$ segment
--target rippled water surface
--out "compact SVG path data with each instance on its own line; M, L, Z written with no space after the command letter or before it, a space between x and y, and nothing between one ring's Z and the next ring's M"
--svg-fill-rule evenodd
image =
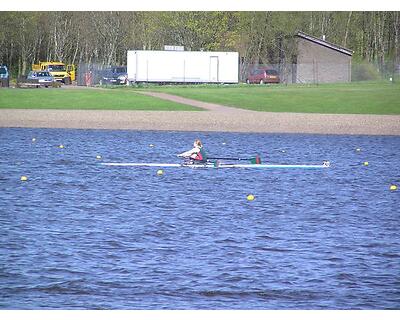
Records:
M5 309L400 309L400 192L388 190L392 184L400 186L399 161L400 137L205 133L32 129L11 129L0 129L0 308ZM209 155L230 156L251 156L259 153L264 162L291 164L318 164L330 159L332 166L328 169L277 169L271 170L166 168L161 176L156 174L157 168L105 167L100 165L100 161L121 162L178 162L176 154L189 148L196 137L203 139ZM255 194L255 201L245 200L248 193ZM19 181L22 175L28 176L28 181Z

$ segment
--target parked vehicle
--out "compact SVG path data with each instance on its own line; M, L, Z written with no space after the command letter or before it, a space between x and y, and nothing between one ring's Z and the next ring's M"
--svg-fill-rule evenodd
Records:
M76 73L75 66L73 65L67 65L62 62L39 62L39 64L33 64L32 66L32 70L35 71L48 71L53 76L55 81L63 82L65 84L71 84L72 81L75 81L76 77Z
M278 73L276 70L269 68L259 68L251 70L246 80L247 85L248 84L255 83L261 84L270 83L280 83L280 78Z
M54 81L54 77L47 71L30 71L27 77L27 80L37 80L38 84L41 86L45 86L46 88L49 86L51 86Z
M7 66L5 65L0 65L0 87L9 87L9 77L10 77Z
M218 52L196 51L165 51L137 50L137 51L127 51L127 61L128 79L130 82L141 83L143 82L148 83L238 83L239 67L239 56L238 52Z
M127 84L128 78L127 70L126 66L116 66L105 69L100 80L100 85L107 84L117 84L115 85L123 84Z

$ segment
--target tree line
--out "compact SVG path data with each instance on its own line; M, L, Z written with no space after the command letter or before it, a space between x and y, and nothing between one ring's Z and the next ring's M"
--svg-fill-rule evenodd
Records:
M0 12L0 63L7 64L15 76L26 74L34 62L55 60L74 64L83 63L98 63L106 65L126 65L126 50L163 50L164 45L184 46L185 50L226 51L237 51L245 63L278 63L285 59L289 61L293 52L288 40L299 30L316 37L324 36L327 41L354 50L353 60L372 62L382 67L389 62L397 66L400 62L399 42L400 22L399 12L235 12L77 12L73 12Z

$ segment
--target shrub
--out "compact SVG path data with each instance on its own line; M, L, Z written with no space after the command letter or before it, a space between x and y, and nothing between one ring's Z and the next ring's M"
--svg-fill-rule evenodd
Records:
M357 63L353 63L352 66L352 81L358 81L377 80L381 80L381 76L378 70L372 63L366 62L359 62Z

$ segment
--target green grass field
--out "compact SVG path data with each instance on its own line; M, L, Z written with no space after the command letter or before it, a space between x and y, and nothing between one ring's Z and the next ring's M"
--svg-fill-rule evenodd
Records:
M181 87L177 86L151 87L146 90L159 91L197 100L259 111L282 112L319 113L348 114L400 114L400 84L368 82L364 83L358 82L356 83L312 85L251 85L217 86L195 86Z
M400 83L393 84L382 82L359 82L355 83L312 85L210 85L188 86L172 86L118 87L111 89L97 90L83 89L0 89L0 108L30 108L53 109L98 109L121 110L202 110L197 108L142 95L135 91L159 91L197 100L259 111L281 112L352 114L386 114L391 115L400 114Z
M82 109L105 110L166 110L187 111L202 110L197 108L150 97L137 93L132 90L106 90L72 89L40 88L38 89L0 89L0 108L49 109Z

